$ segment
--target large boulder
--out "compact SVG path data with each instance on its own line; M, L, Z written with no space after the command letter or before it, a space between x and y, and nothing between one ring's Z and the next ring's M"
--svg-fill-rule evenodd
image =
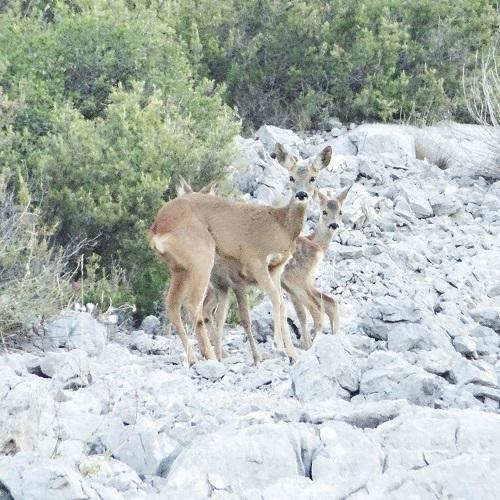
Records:
M403 160L415 159L415 140L412 134L409 133L407 127L395 125L373 124L364 124L356 128L348 133L348 137L356 146L359 155L368 156L387 154L401 158Z
M92 366L86 352L79 349L73 349L72 351L66 352L50 352L41 360L40 367L41 373L46 376L56 380L62 384L64 388L75 389L88 386L92 381Z
M211 491L231 492L239 498L245 497L247 491L253 488L262 489L284 478L293 478L309 475L313 455L319 444L319 440L312 431L303 425L279 424L253 425L239 430L225 429L214 433L197 437L179 455L165 473L167 478L167 486L160 492L167 498L207 498Z
M101 454L105 452L129 466L139 475L150 474L156 474L161 462L177 448L178 444L166 434L159 431L158 426L149 421L142 421L134 425L124 425L116 418L109 421L107 426L99 431L92 447L95 452Z
M304 354L296 365L292 369L291 376L295 396L301 401L322 400L337 397L344 399L350 399L352 393L356 393L359 388L360 373L359 360L355 357L356 349L350 344L348 336L338 335L320 335L316 337L312 348Z
M27 500L51 499L55 500L80 499L96 500L101 497L90 487L86 484L80 473L68 464L61 460L47 459L29 455L19 455L14 457L0 456L0 494L2 499ZM2 485L4 491L2 495Z
M90 355L95 356L101 353L105 345L107 338L107 334L105 326L100 323L89 313L68 310L64 312L54 321L48 324L43 340L43 344L44 350L48 351L63 347L70 349L81 349L85 351Z
M449 122L442 122L434 126L421 129L414 127L407 128L414 138L418 159L424 159L444 169L451 169L456 176L481 175L488 177L499 178L500 170L494 150L495 146L495 139L487 128L479 125L461 124Z
M427 372L421 368L405 361L401 355L390 351L386 352L376 351L369 356L366 368L361 377L360 384L360 397L370 401L377 401L387 399L405 399L413 404L425 406L433 406L439 403L442 397L444 381L438 377Z
M497 498L496 487L500 478L499 460L500 428L500 417L470 410L460 411L454 410L446 411L425 410L412 414L407 414L379 426L370 437L379 443L384 454L384 473L373 475L352 498L359 500L369 498L429 498L429 492L442 491L451 498L473 499L478 498Z
M255 134L255 137L259 139L269 154L275 152L276 143L279 143L286 147L291 153L299 154L300 149L304 146L303 140L296 134L290 130L284 129L270 125L264 125L259 128Z
M379 474L383 471L385 457L380 445L361 429L353 427L343 422L327 422L318 429L323 447L315 457L312 464L311 473L313 480L330 484L336 487L337 498L344 498L363 487L370 478Z
M115 495L116 498L148 498L147 485L140 479L136 472L124 463L107 456L91 455L83 457L80 461L78 465L80 473L85 476L90 486L96 490L101 496L101 498L114 498L110 495Z
M486 327L492 328L496 332L500 334L500 306L482 306L474 309L470 312L471 317L480 324Z
M423 350L429 351L435 349L451 350L451 346L449 336L443 331L439 329L429 329L419 324L403 322L399 322L392 328L388 331L388 349L400 352Z

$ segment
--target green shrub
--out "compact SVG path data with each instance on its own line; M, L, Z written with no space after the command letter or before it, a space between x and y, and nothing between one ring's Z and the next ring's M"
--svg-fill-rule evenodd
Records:
M44 222L55 226L55 241L64 246L82 238L95 240L94 250L100 257L100 265L111 278L113 267L122 267L141 314L157 307L167 280L167 267L153 255L147 244L145 234L164 198L173 194L174 180L180 173L198 187L222 175L231 150L232 137L239 131L239 123L233 111L222 102L223 87L217 88L209 81L195 76L185 52L186 48L169 25L158 16L155 10L142 7L129 8L130 3L117 0L111 2L80 2L71 9L63 2L54 2L50 23L35 7L25 16L12 12L0 15L0 82L8 98L17 105L7 126L0 130L0 142L8 141L12 151L3 158L5 167L16 168L20 163L33 188L33 199ZM129 297L126 286L118 296Z
M269 2L258 0L186 0L178 4L177 29L190 44L193 39L197 48L194 58L200 71L212 78L227 85L228 102L236 105L247 127L259 127L262 123L305 128L318 125L325 116L336 114L345 120L379 120L410 119L417 122L431 121L450 116L467 121L468 116L461 90L461 72L473 72L475 53L486 45L499 24L500 17L496 3L485 0L361 0L357 2L342 0L280 0Z

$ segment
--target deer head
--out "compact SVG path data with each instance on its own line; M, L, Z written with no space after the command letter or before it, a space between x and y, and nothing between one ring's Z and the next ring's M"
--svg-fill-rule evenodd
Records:
M338 229L342 214L341 209L343 204L352 185L339 192L341 193L335 195L330 191L325 194L318 190L316 192L320 207L321 213L320 223L322 223L327 226L330 231L334 231Z
M279 163L289 171L290 175L290 187L292 191L293 199L299 204L308 202L312 197L314 193L316 185L316 179L322 169L329 165L332 157L332 150L331 146L327 146L317 155L311 158L305 159L301 159L287 152L285 148L279 143L277 143L275 156Z

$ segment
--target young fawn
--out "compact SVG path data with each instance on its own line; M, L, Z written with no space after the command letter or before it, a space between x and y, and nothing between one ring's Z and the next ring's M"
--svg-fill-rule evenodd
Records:
M314 323L313 336L322 329L324 312L328 316L332 333L339 333L339 317L337 301L331 296L323 292L314 286L314 276L328 249L335 231L339 226L341 218L341 208L346 198L351 186L349 186L336 197L331 195L327 196L317 190L321 213L318 224L314 231L306 237L300 236L297 240L297 248L285 268L281 279L283 287L288 294L297 314L300 326L300 333L304 349L309 349L312 344L312 337L307 329L306 316L306 309L311 314Z
M242 274L251 276L269 297L273 307L274 338L277 350L285 352L293 360L297 359L297 354L292 342L286 319L286 312L281 292L281 275L285 264L293 252L296 240L305 222L306 208L315 188L315 181L319 171L330 163L332 151L329 145L312 160L300 160L288 154L281 144L276 144L276 157L281 164L289 170L292 194L288 205L282 208L233 202L206 193L187 193L168 202L159 211L149 233L150 246L168 263L171 273L171 282L165 303L167 311L181 338L190 365L198 360L191 346L181 318L181 307L185 301L191 317L202 354L206 359L215 359L215 354L208 337L202 314L203 303L213 267L216 253L237 262ZM272 261L272 267L267 266Z

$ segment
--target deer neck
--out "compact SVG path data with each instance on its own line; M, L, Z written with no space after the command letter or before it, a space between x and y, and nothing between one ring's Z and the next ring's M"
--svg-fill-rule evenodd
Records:
M297 203L293 194L289 203L284 209L285 211L285 217L284 224L286 232L289 234L291 240L293 241L299 236L301 232L305 222L306 212L308 204L306 203Z
M327 223L321 218L318 225L313 232L310 237L311 240L320 246L325 254L328 249L332 238L332 233L328 227Z

